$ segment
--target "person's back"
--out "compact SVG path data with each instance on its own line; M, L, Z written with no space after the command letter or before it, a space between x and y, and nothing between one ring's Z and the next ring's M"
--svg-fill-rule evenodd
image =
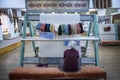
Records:
M64 63L63 70L67 72L73 72L78 71L79 66L78 68L79 64L78 65L79 56L79 52L75 49L71 48L73 49L68 49L64 51Z

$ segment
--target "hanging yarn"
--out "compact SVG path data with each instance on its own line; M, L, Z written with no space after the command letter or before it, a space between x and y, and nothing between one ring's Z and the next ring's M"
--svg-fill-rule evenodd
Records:
M61 35L65 35L63 34L68 35L75 34L79 34L84 32L83 27L81 23L71 24L53 24L55 25L48 23L38 23L36 27L36 29L41 31L42 32L57 32L59 36Z
M58 34L59 36L63 34L62 33L61 25L59 25L58 32Z
M84 32L83 28L82 23L79 23L79 24L81 31L80 33L83 33Z
M72 29L70 24L68 24L68 27L69 35L73 34L72 33Z

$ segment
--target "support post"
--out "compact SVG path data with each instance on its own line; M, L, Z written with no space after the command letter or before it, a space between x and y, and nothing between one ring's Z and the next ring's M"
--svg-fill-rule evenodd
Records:
M119 35L118 30L118 26L119 25L115 24L115 32L116 40L120 40L118 38L118 33Z
M98 52L98 48L99 44L98 46L98 41L94 41L94 47L95 59L95 65L98 66L99 62L98 64L99 60L98 62L99 58ZM96 22L96 15L94 15L94 35L97 39L98 37L98 26Z
M88 38L90 36L90 32L92 27L91 24L92 26L92 22L90 21L89 27L87 35ZM88 45L88 39L86 42L85 48L87 49ZM85 52L83 55L84 57L86 54L86 49Z
M23 67L24 55L25 45L25 41L22 41L22 44L20 52L20 66ZM26 19L26 13L24 16L23 29L22 34L22 38L26 38L26 28L27 24Z
M29 22L30 26L29 27L31 37L34 37L34 32L33 31L32 24L33 23ZM33 48L34 50L35 56L39 56L38 55L35 50L35 43L36 42L32 41Z

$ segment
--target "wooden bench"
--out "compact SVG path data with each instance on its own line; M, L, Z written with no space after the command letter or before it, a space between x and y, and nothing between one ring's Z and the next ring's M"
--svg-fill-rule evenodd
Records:
M61 71L56 67L51 67L45 68L41 67L43 68L35 67L18 67L12 70L9 74L9 80L28 79L96 79L100 78L106 80L106 75L107 77L106 73L103 68L96 66L90 65L86 65L88 66L82 66L80 71L76 72L67 72Z
M110 45L120 45L120 41L118 40L114 40L116 41L102 41L99 43L103 46L104 46L107 45L105 46Z

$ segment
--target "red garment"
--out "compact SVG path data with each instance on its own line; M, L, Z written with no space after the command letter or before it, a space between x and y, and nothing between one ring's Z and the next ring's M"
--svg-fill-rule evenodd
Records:
M45 30L45 24L43 22L40 28L40 29L43 33Z
M78 66L79 52L77 50L73 49L68 49L64 51L64 63L63 70L67 72L73 72L78 71Z
M81 30L80 26L78 25L80 24L76 24L77 30L77 34L80 34Z

